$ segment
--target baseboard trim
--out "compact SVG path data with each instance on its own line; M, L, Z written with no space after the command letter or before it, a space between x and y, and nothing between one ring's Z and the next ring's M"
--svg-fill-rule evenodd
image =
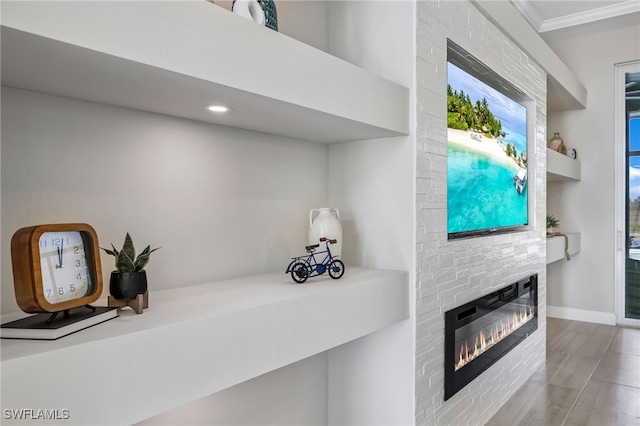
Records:
M610 313L597 311L584 310L572 308L547 305L547 316L550 317L571 320L595 323L610 325L616 325L616 317L614 313Z

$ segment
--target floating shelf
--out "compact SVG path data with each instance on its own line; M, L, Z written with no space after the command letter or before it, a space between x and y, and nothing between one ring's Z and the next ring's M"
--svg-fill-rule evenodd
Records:
M546 263L549 264L561 260L566 259L565 254L565 240L564 236L556 236L552 237L548 237L546 242L547 248L547 252ZM567 233L568 243L568 250L570 255L573 256L581 251L581 233Z
M149 293L149 308L139 316L129 309L122 310L120 317L54 341L1 340L2 408L66 408L71 416L64 424L95 424L97 418L101 424L131 424L377 331L409 317L409 281L407 272L363 269L348 266L344 276L337 281L325 276L310 279L306 284L294 284L288 274L267 274ZM16 317L3 314L3 323Z
M548 182L569 181L581 181L581 162L559 153L550 149L547 149L547 178Z
M377 138L409 134L409 90L340 59L204 1L194 2L2 2L2 85L94 102L235 127L300 139L328 143ZM233 109L225 115L214 115L203 108L211 103L224 103Z

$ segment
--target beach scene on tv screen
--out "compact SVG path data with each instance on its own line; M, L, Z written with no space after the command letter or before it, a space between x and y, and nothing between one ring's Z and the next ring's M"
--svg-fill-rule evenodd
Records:
M496 90L452 64L448 62L448 85L447 89L448 183L447 201L448 215L448 234L455 234L528 224L528 192L526 108L522 105Z

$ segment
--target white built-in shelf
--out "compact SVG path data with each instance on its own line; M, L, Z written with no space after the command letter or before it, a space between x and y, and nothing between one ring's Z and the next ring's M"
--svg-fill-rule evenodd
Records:
M150 292L149 307L139 316L126 307L119 317L55 341L1 340L2 408L49 408L68 409L71 417L63 424L131 424L178 406L375 332L409 317L409 278L406 272L347 267L344 276L336 281L327 276L311 278L304 284L294 284L288 274L274 273L168 290ZM2 323L15 319L15 315L3 315Z
M581 233L567 233L567 242L564 236L560 236L548 237L546 242L547 250L546 263L549 264L561 260L566 260L565 250L566 243L568 242L568 251L571 257L581 251Z
M547 178L548 182L567 181L577 181L581 180L582 172L581 162L566 155L564 155L550 149L547 149Z
M409 134L409 89L284 35L261 26L206 1L158 2L15 2L1 3L2 85L67 97L219 124L300 139L329 143ZM215 116L203 109L210 103L223 103L233 107L231 113Z

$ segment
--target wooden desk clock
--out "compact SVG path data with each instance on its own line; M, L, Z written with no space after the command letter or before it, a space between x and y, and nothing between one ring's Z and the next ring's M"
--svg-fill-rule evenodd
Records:
M15 295L18 306L25 312L37 314L0 325L0 337L5 338L53 340L119 316L116 307L94 307L89 304L100 298L103 286L97 234L89 224L73 223L71 224L49 224L26 227L16 231L11 240L11 253ZM57 317L62 312L64 317Z
M15 294L18 305L25 313L55 313L90 304L98 299L102 292L102 275L97 234L89 224L46 224L19 229L13 236L11 242L11 251Z

